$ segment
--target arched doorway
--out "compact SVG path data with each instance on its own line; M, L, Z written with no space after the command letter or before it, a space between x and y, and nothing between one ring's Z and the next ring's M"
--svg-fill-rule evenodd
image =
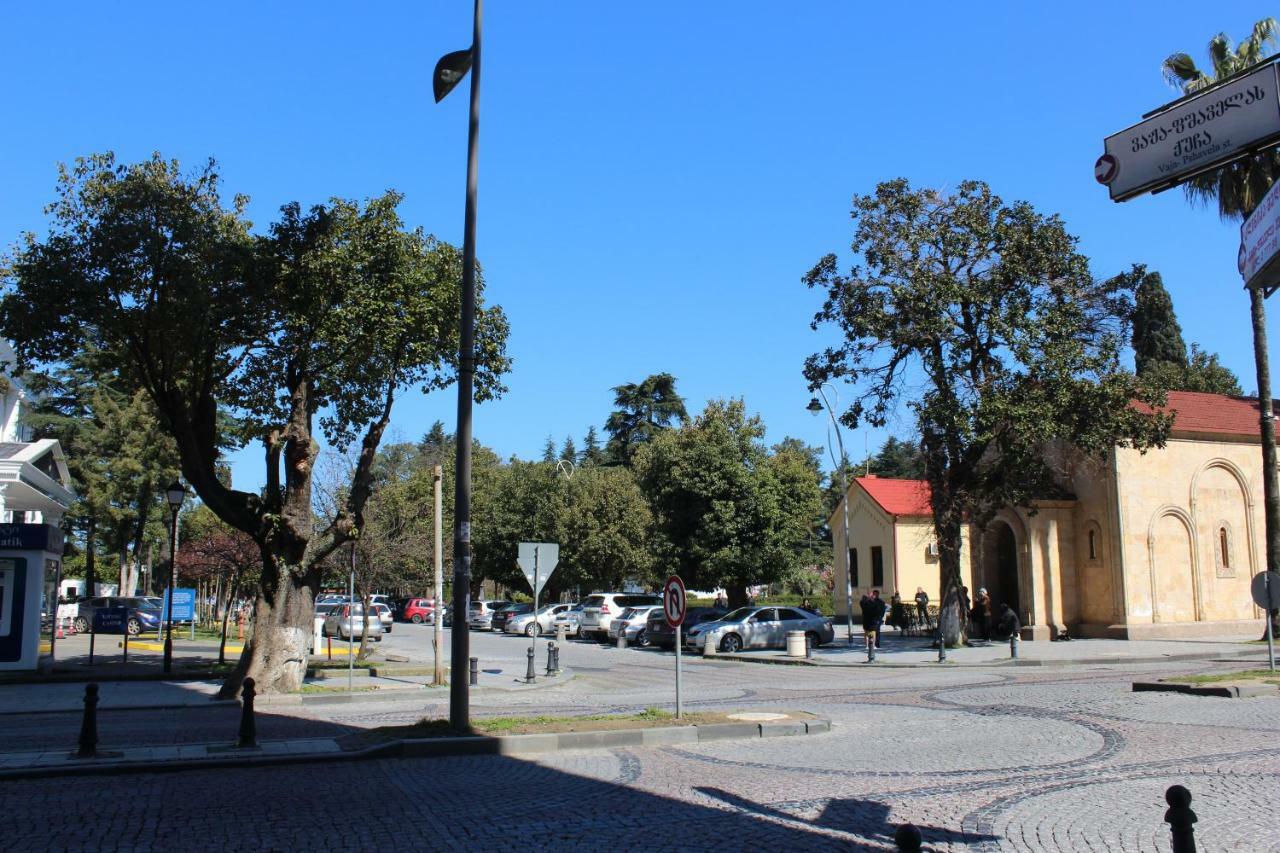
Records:
M998 520L994 525L995 542L994 566L989 565L984 575L988 580L988 593L991 599L993 614L999 614L1001 604L1008 603L1015 612L1021 614L1018 563L1016 538L1010 525Z

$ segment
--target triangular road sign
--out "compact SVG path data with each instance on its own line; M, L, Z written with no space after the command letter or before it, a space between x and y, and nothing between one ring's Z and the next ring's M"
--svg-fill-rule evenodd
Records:
M534 595L538 595L548 579L558 564L559 552L559 543L535 543L523 542L518 544L518 563Z

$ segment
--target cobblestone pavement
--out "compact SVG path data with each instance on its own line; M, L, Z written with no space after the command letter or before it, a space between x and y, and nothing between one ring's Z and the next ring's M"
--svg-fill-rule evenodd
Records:
M1174 782L1192 790L1201 851L1280 851L1280 698L1222 699L1130 691L1130 682L1176 672L1225 670L1219 662L1015 670L969 668L837 670L691 660L685 680L690 708L807 709L834 721L830 735L706 743L667 748L568 752L535 758L466 757L6 782L0 788L7 815L6 849L270 850L321 849L567 849L628 846L650 851L690 849L891 850L894 825L908 820L921 828L930 850L1145 851L1169 850L1163 793ZM574 652L578 678L560 686L485 698L476 713L580 713L641 708L671 701L669 656L586 648ZM288 725L344 729L415 719L444 707L419 695L412 700L289 709Z

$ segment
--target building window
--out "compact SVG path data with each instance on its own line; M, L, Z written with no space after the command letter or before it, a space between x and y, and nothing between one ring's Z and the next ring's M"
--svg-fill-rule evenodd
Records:
M879 546L871 546L872 579L871 583L873 587L881 587L884 583L883 558L882 548Z
M1233 560L1233 532L1230 525L1223 521L1219 525L1213 540L1216 572L1217 577L1235 577L1235 570Z
M859 586L858 571L858 555L856 547L848 549L848 559L847 563L849 570L850 585L853 587Z
M1091 561L1098 559L1097 552L1097 536L1096 531L1092 529L1088 531L1088 556Z
M1219 540L1222 557L1222 567L1230 569L1230 554L1228 542L1227 532L1225 528L1219 528Z

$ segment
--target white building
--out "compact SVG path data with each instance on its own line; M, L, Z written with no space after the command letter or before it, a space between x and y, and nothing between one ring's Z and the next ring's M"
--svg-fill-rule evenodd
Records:
M0 340L0 366L4 367L0 379L3 395L0 399L0 523L42 523L58 525L74 498L64 455L58 441L50 439L29 441L29 430L20 423L22 406L29 393L20 380L9 375L15 360L13 351L7 341Z

